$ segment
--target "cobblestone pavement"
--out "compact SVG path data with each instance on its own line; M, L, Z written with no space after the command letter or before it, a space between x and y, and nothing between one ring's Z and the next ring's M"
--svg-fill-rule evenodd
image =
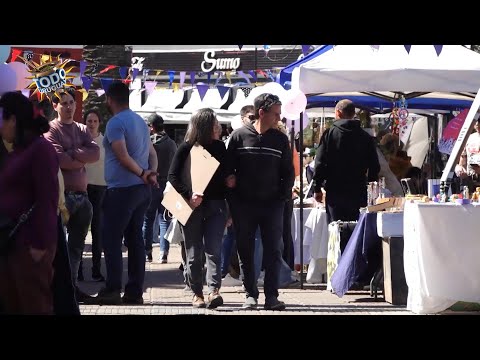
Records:
M160 264L159 259L159 247L154 245L154 261L146 264L146 270L144 298L144 306L115 306L81 305L81 313L87 315L123 315L127 314L144 315L191 315L195 314L216 315L339 315L413 315L405 307L395 306L383 301L381 294L376 302L367 291L353 291L340 298L326 290L326 286L305 284L302 290L298 282L287 288L279 290L280 294L279 299L285 302L287 306L286 311L269 311L263 310L264 296L260 287L260 293L258 310L243 310L241 306L244 300L244 293L241 286L222 286L221 293L224 299L224 305L214 310L193 308L191 304L192 296L184 291L183 276L179 269L181 260L180 249L178 245L171 246L170 253L167 264ZM84 271L85 281L79 283L80 288L89 294L96 294L103 284L91 281L91 256L89 243L88 239L84 255ZM127 278L127 254L124 250L124 285ZM105 276L104 260L102 258L102 272ZM470 314L480 314L477 312L466 312ZM204 286L204 294L209 290ZM454 313L447 311L443 314Z

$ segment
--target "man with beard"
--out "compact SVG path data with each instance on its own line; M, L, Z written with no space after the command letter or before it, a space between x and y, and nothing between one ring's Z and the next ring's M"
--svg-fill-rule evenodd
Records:
M145 273L145 247L142 234L142 227L145 213L151 200L151 186L158 187L157 178L157 156L149 135L149 129L143 118L129 108L129 89L126 84L119 82L113 82L106 91L107 106L114 116L107 123L103 143L105 150L105 179L107 187L103 205L104 216L103 239L104 254L107 272L106 285L97 295L96 302L102 304L119 305L122 301L126 304L143 304L143 289ZM128 248L128 279L123 297L121 299L123 269L122 248L122 241L123 237Z

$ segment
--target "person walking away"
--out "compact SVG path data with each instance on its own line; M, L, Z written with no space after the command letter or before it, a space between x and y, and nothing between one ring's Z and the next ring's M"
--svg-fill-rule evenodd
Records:
M326 207L328 223L339 220L346 221L356 221L359 217L359 208L367 206L367 183L371 181L378 181L378 175L380 168L374 141L360 126L360 120L354 119L355 113L355 106L352 101L345 99L338 102L335 108L335 120L332 127L326 130L322 135L315 159L314 185L314 197L317 202L321 202L323 197L321 189L323 185L326 191Z
M104 218L102 238L106 268L106 285L98 292L95 302L101 304L117 305L122 303L127 304L143 304L143 290L145 274L145 247L142 234L142 227L145 214L151 199L151 186L158 186L156 169L158 165L156 153L150 140L149 129L143 118L129 108L129 88L125 83L114 81L106 91L106 99L107 105L113 116L107 124L103 143L105 150L105 177L107 188L103 204L103 212ZM128 279L123 296L121 298L123 269L122 244L123 237L128 249Z
M148 262L153 261L152 248L155 218L157 214L159 218L160 232L160 263L167 263L168 259L169 249L170 244L164 237L167 230L170 224L171 220L162 204L164 191L166 186L169 168L177 148L175 141L168 136L165 131L163 118L157 114L153 114L147 119L153 133L150 137L158 159L157 175L158 188L152 188L152 198L149 206L146 212L143 227L143 236L145 244L146 253Z

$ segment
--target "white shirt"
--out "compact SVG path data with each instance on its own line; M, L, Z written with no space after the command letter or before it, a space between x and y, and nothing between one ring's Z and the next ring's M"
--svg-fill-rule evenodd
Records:
M93 139L100 148L100 157L98 161L94 163L89 164L85 164L86 171L88 184L95 185L99 185L106 186L105 178L104 173L105 151L103 144L103 140L104 136L100 133L97 137Z
M480 133L476 132L470 135L468 139L464 150L462 154L467 156L467 174L470 175L474 175L475 173L470 164L470 161L472 156L480 153Z

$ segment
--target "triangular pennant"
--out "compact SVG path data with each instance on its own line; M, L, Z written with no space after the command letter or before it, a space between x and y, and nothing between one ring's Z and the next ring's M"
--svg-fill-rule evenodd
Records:
M100 81L102 85L102 87L106 92L113 81L113 79L109 78L101 78Z
M218 76L215 82L215 86L217 86L219 82L222 78L223 76L221 71L217 71L219 72L215 72L219 75Z
M197 89L201 100L204 98L209 88L209 85L197 85Z
M148 95L150 95L154 90L157 84L157 82L155 81L145 81L144 84L145 89Z
M228 91L229 91L230 87L224 86L217 86L217 91L218 89L219 93L222 100L223 98Z
M175 71L171 70L169 72L168 70L169 80L170 88L174 80L175 75Z
M105 94L105 90L103 89L97 89L95 90L98 97L103 96L101 95Z
M84 76L83 75L86 69L87 63L86 61L80 61L79 67L80 69L80 76Z
M307 55L310 48L310 45L301 45L302 49L302 53L305 55Z
M255 82L257 81L257 76L254 70L250 70L249 72L248 70L249 76L250 74Z
M132 71L132 80L136 80L135 79L138 74L139 70L138 68L133 68Z
M241 51L244 45L238 45L238 46Z
M110 70L115 68L118 66L112 65L108 65L107 67L99 72L99 74L102 74L109 71Z
M193 86L195 81L195 76L196 72L195 71L191 71L190 74L191 85Z
M121 78L124 79L127 77L128 68L127 66L123 66L119 68L119 73Z
M239 71L237 72L239 76L245 79L248 84L252 83L251 82L247 75L242 71Z
M16 48L12 49L11 58L11 62L14 62L19 55L20 55L22 51L19 49L14 49Z
M81 78L83 85L84 89L88 91L90 88L94 78L83 76Z
M438 57L442 51L443 47L443 45L434 45L435 50L437 54Z
M88 96L88 92L84 89L83 89L78 90L82 93L82 101L85 101Z
M411 46L413 45L404 45L405 48L408 54L409 54L409 53L411 49Z
M25 90L21 90L21 92L25 97L29 98L30 96L30 89L23 89Z
M186 73L185 71L181 71L180 74L180 88L183 88L184 80L185 82Z

